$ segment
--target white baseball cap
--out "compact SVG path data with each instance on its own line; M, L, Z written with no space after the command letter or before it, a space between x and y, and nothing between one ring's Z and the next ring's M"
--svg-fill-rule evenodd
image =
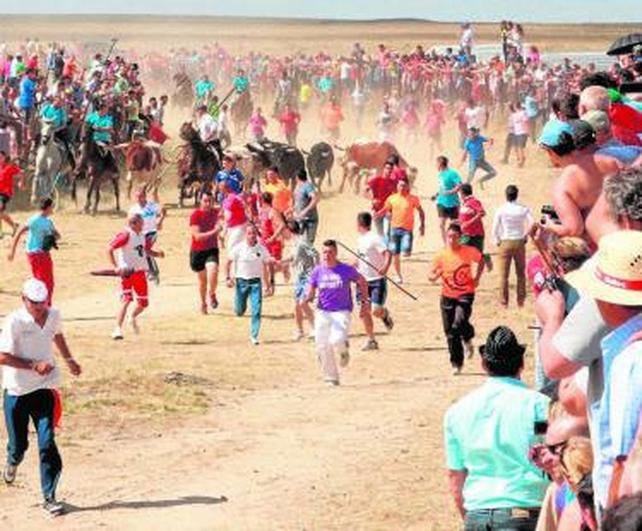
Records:
M22 294L28 299L33 302L39 303L44 302L48 299L48 290L45 284L41 281L34 278L30 278L24 282L22 290Z

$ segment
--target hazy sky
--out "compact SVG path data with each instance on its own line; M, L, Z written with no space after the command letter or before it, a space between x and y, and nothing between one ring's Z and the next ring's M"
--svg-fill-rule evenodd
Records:
M407 17L454 21L471 20L499 20L504 18L529 22L537 21L584 22L638 22L642 20L642 11L639 0L542 0L535 1L515 0L462 0L450 2L443 0L122 0L29 0L23 3L12 0L0 0L0 13L80 13L84 14L109 13L139 13L199 15L224 15L363 19Z

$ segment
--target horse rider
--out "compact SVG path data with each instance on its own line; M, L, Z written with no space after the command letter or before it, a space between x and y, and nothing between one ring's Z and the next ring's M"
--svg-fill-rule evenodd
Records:
M69 141L69 136L67 127L68 121L67 113L62 104L62 98L59 96L55 96L50 104L48 103L43 106L40 114L43 124L50 124L53 129L54 138L62 147L72 169L75 169L75 161Z

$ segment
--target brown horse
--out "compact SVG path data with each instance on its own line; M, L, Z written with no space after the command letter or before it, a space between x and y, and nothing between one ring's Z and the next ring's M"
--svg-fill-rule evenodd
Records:
M179 153L177 159L179 198L179 206L183 207L184 199L193 198L196 206L203 191L210 189L216 173L221 169L222 154L219 140L215 140L207 144L202 141L198 132L190 122L184 122L180 129L179 136L184 142L179 148Z
M119 173L115 158L109 147L98 145L93 138L93 130L89 125L84 130L81 161L72 183L72 197L75 201L78 175L84 170L88 180L88 188L84 210L87 214L90 210L92 195L94 196L94 203L91 212L94 216L97 212L100 199L100 190L103 182L107 180L111 181L114 191L116 211L120 211L119 182Z
M253 102L250 94L248 90L247 90L238 95L238 96L232 104L230 110L231 119L234 125L235 135L240 136L244 138L248 123L253 111Z

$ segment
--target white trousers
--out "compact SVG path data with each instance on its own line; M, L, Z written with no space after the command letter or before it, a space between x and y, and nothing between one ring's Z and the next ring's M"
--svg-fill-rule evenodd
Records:
M347 345L351 315L350 311L340 311L330 312L317 309L315 317L315 343L318 359L322 369L323 375L325 381L339 381L339 373L335 357L335 353L339 354L347 349Z

